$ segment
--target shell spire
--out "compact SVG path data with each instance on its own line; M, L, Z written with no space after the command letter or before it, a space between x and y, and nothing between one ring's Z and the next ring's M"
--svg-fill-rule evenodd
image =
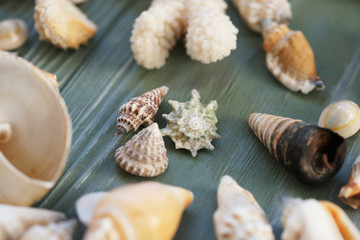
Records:
M154 118L164 97L167 93L169 89L165 86L154 89L143 94L137 97L131 99L120 107L117 120L115 136L116 135L127 133L130 131L135 131L142 125L146 126L150 125L154 122Z
M229 176L223 176L219 185L217 197L218 201L218 208L214 214L213 219L214 217L215 232L218 240L256 239L271 240L275 239L272 229L264 212L251 193L241 187Z
M142 130L136 135L132 138L123 146L116 150L115 159L118 165L126 171L132 174L145 177L153 177L161 174L167 169L168 165L168 159L166 155L166 150L162 136L157 123L153 123L153 124Z
M258 113L251 113L248 118L248 124L258 138L284 167L291 172L301 180L305 182L321 182L330 178L335 175L342 165L346 152L346 144L344 138L328 129L318 127L298 120L271 115Z
M348 183L343 187L341 189L339 195L340 199L346 204L355 209L358 209L360 206L360 155L355 161L351 169L351 171Z

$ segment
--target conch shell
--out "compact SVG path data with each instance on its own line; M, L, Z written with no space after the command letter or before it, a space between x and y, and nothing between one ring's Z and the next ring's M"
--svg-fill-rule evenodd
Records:
M0 49L5 50L12 50L16 49L20 47L26 42L28 35L28 29L26 24L23 20L19 19L8 19L0 21Z
M283 206L282 223L284 230L280 239L287 240L340 240L344 239L349 240L353 240L360 239L360 232L351 221L341 208L331 202L323 201L318 201L314 199L303 200L299 199L285 199L283 202Z
M256 239L271 240L275 239L271 225L270 225L264 212L251 193L241 187L229 176L223 176L218 189L217 199L218 197L218 208L213 215L216 235L217 240L237 240Z
M351 169L351 171L348 183L343 187L341 189L339 195L340 199L346 204L355 209L358 209L360 206L360 155L355 161Z
M342 165L346 154L346 143L342 137L328 129L318 127L298 120L271 115L258 113L251 113L248 118L248 124L255 134L259 139L275 157L288 170L301 180L307 182L321 182L330 178L335 175Z
M296 31L290 30L286 24L277 25L275 22L266 22L263 34L264 39L264 43L263 47L266 54L266 64L271 73L285 86L292 91L300 91L305 94L307 94L315 88L318 90L324 89L324 85L317 73L316 68L314 54L310 45L301 31Z
M70 48L77 49L81 44L86 44L88 40L94 36L97 28L95 24L87 18L87 16L69 0L36 0L34 17L35 27L39 34L40 40L50 41L54 45L64 49Z
M135 131L142 125L146 126L150 125L154 122L154 118L164 97L167 93L169 89L165 86L154 89L143 94L137 97L131 99L127 102L122 105L119 110L116 127L116 131L115 135L127 133L130 131Z
M292 15L290 3L286 0L232 0L233 3L237 8L241 16L248 26L252 30L261 34L263 30L263 21L268 20L273 21L279 24L288 24L292 19Z
M222 138L216 132L217 128L216 127L217 119L215 113L218 105L216 101L212 101L207 105L202 104L200 101L200 96L195 88L192 92L192 98L187 102L183 103L171 100L169 102L173 109L172 113L162 115L168 121L166 128L162 129L162 135L164 136L168 135L175 143L176 149L183 148L191 151L192 156L195 157L199 149L205 148L211 150L215 149L211 142L212 140Z
M136 239L159 240L169 240L173 238L179 225L183 211L193 202L193 194L189 191L185 189L156 182L149 181L140 183L126 185L116 189L105 195L105 197L99 199L92 215L92 219L85 236L85 240L101 240L106 239L110 240L127 239L138 240ZM84 208L79 205L77 209L78 215L85 215L80 212L88 211L88 208ZM86 195L81 198L82 202L86 202ZM83 204L86 206L90 204Z
M132 174L145 177L153 177L161 174L167 169L168 165L168 159L166 155L166 150L162 136L159 128L157 123L153 123L153 124L142 130L136 135L132 138L123 146L116 150L115 159L118 165L126 171Z
M28 206L41 199L54 185L63 172L71 144L72 131L70 118L64 101L49 74L44 72L25 60L5 52L0 52L0 59L0 173L0 203Z

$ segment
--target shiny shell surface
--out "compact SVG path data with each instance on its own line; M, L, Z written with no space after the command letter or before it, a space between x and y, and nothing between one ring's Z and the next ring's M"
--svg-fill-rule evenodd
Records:
M348 182L345 186L341 188L339 195L340 199L346 204L355 209L359 209L360 207L360 155L355 161L351 169L350 176Z
M19 19L8 19L0 21L0 49L3 50L12 50L16 49L20 47L26 42L28 35L28 29L26 24L23 20Z

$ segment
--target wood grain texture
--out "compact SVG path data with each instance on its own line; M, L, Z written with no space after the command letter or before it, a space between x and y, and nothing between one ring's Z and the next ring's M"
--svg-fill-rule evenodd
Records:
M250 31L244 24L230 1L227 12L239 30L237 48L230 56L219 62L207 65L190 60L181 41L173 50L165 66L159 70L148 71L137 65L132 55L129 41L133 22L138 15L149 6L150 0L91 0L79 6L98 26L98 32L88 45L76 51L63 51L48 43L39 41L32 18L34 1L30 0L19 1L1 0L0 5L0 18L19 17L26 21L30 29L29 40L19 51L23 57L43 69L56 74L60 83L60 90L66 102L73 121L73 144L65 172L53 190L36 206L63 211L69 218L76 217L74 203L79 196L92 191L107 190L130 183L150 180L130 175L118 167L114 160L114 151L132 137L133 133L118 137L114 136L115 124L118 108L129 99L164 84L170 89L155 119L162 129L167 123L160 115L172 111L167 100L188 101L192 89L198 89L204 104L217 99L218 132L223 139L214 141L215 151L200 150L194 159L188 150L175 150L174 144L168 136L164 138L168 153L169 167L165 173L152 180L188 188L195 194L195 201L185 212L175 239L215 239L212 216L217 207L216 192L221 177L225 174L232 176L240 185L252 192L267 214L278 239L281 233L279 198L283 196L323 199L332 201L344 208L356 225L360 228L360 214L344 205L337 197L338 191L346 183L352 163L360 153L360 133L347 140L348 152L345 163L339 173L330 182L315 186L302 183L284 169L268 152L247 126L246 117L250 112L260 112L301 119L316 125L322 109L335 100L348 99L360 104L360 35L359 27L360 17L360 3L355 0L292 0L293 20L289 27L303 32L314 49L318 72L324 81L327 88L321 92L315 91L307 95L290 92L275 79L266 68L261 36ZM85 227L80 227L74 239L81 239Z

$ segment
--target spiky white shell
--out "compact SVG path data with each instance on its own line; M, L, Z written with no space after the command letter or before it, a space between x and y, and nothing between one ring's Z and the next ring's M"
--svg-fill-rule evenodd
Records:
M215 113L218 105L216 101L212 101L207 105L202 104L200 101L200 96L195 88L192 92L192 98L187 102L182 103L180 102L170 100L169 102L173 109L171 113L167 114L163 114L163 116L167 121L167 127L161 130L163 136L170 136L175 143L176 149L181 148L187 149L191 152L193 157L195 157L199 149L205 148L211 150L215 149L211 142L212 140L222 138L216 132L217 128L216 127L217 119Z
M20 47L26 42L28 35L28 29L26 24L23 20L19 19L8 19L0 21L0 49L3 50L12 50L16 49Z

